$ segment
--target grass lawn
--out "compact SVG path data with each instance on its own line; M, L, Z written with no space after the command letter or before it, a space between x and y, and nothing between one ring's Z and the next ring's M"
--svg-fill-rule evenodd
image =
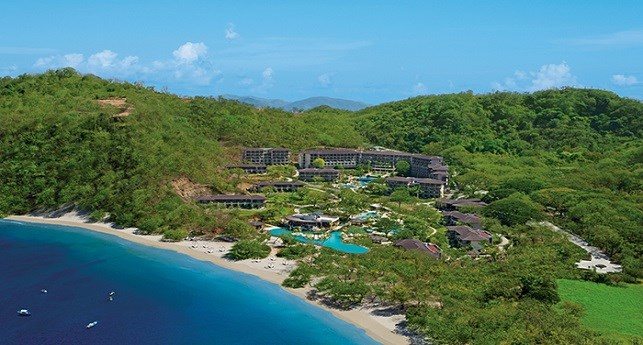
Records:
M558 280L558 290L562 301L571 301L582 305L586 312L582 320L585 325L604 334L618 335L625 338L632 336L643 337L643 285L629 285L625 287L618 287L577 280Z

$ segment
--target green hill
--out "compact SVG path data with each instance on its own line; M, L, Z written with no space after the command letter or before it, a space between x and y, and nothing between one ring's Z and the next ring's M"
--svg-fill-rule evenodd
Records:
M440 261L368 242L372 249L365 255L347 255L325 250L293 272L291 283L303 282L315 275L323 277L316 286L344 297L377 298L403 307L411 329L431 336L437 343L464 344L531 343L605 343L594 332L582 326L578 304L557 305L556 278L633 282L643 276L642 196L643 168L643 103L600 90L570 89L544 91L531 94L501 93L478 95L467 93L420 97L375 106L353 113L320 106L297 115L275 109L259 109L234 101L206 97L182 98L136 84L110 81L66 69L0 80L0 214L16 214L57 209L66 204L91 211L93 219L109 218L122 226L135 226L146 232L163 233L170 238L183 238L187 233L208 234L221 229L241 235L255 232L245 221L251 216L243 211L222 211L196 205L189 197L194 192L233 192L241 190L239 174L224 165L238 161L242 146L284 146L296 151L313 147L360 147L375 145L416 152L443 155L449 166L452 188L462 194L481 197L492 204L483 213L487 230L509 236L512 245L481 260L472 260L462 251L448 249L447 253L464 256ZM524 225L531 219L548 218L604 249L624 266L624 272L607 277L581 273L572 266L584 253L550 229ZM408 204L406 227L426 234L425 224L440 228L439 215L427 205ZM289 208L290 195L271 196L272 206L259 212L261 217L278 218ZM342 204L368 204L367 194L343 193ZM302 202L315 204L328 195L314 192L301 196ZM445 237L435 235L431 239L444 244Z
M196 230L212 228L214 220L204 216L198 207L182 202L169 186L172 180L183 177L221 192L235 191L223 166L237 159L240 146L285 146L296 149L314 146L357 146L364 142L343 112L311 112L297 115L274 109L258 109L232 101L201 97L184 99L141 86L104 80L91 75L81 75L69 68L37 75L0 79L0 157L0 214L21 213L73 203L84 209L92 210L97 218L108 212L114 221L124 226L136 226L147 231L162 231L173 228ZM129 114L121 116L124 107Z

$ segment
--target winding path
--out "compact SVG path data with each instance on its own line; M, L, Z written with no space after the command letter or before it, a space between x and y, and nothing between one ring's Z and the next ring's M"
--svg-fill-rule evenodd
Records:
M577 236L547 221L544 221L537 224L547 227L556 232L564 234L568 239L569 241L578 246L590 254L591 258L590 260L582 260L575 264L578 268L590 270L596 270L597 273L608 273L621 272L622 268L621 265L615 264L610 261L610 258L607 254L596 247L589 245L588 242Z

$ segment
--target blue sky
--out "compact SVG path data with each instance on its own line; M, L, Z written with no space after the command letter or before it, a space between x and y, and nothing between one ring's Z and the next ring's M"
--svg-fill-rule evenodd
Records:
M638 1L299 1L24 1L8 0L0 4L0 74L12 76L66 66L105 77L142 82L180 94L199 95L235 94L294 100L312 96L329 96L375 103L406 98L420 94L452 93L461 91L488 92L495 90L528 91L570 85L608 89L625 96L643 99L643 5Z

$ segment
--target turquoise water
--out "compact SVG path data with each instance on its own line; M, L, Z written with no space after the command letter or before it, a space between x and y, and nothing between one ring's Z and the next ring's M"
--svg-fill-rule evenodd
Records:
M300 235L294 236L297 241L304 243L309 243L318 245L333 249L342 252L352 254L363 254L368 252L368 248L354 244L348 243L343 242L340 231L333 231L328 238L322 241L320 240L312 240ZM287 234L292 234L292 232L286 229L280 228L272 228L270 231L270 235L278 237Z
M101 234L78 228L24 223L0 220L0 344L142 344L376 344L363 331L298 298L279 287L253 276L229 270L170 251L135 244L110 235ZM27 308L33 313L31 317L17 317L16 310ZM99 322L94 328L85 329L86 325L94 320ZM116 292L114 300L109 302L107 295L111 290ZM39 291L44 288L49 291L46 295Z
M361 220L367 220L375 217L378 215L377 211L368 211L361 213L354 217Z

